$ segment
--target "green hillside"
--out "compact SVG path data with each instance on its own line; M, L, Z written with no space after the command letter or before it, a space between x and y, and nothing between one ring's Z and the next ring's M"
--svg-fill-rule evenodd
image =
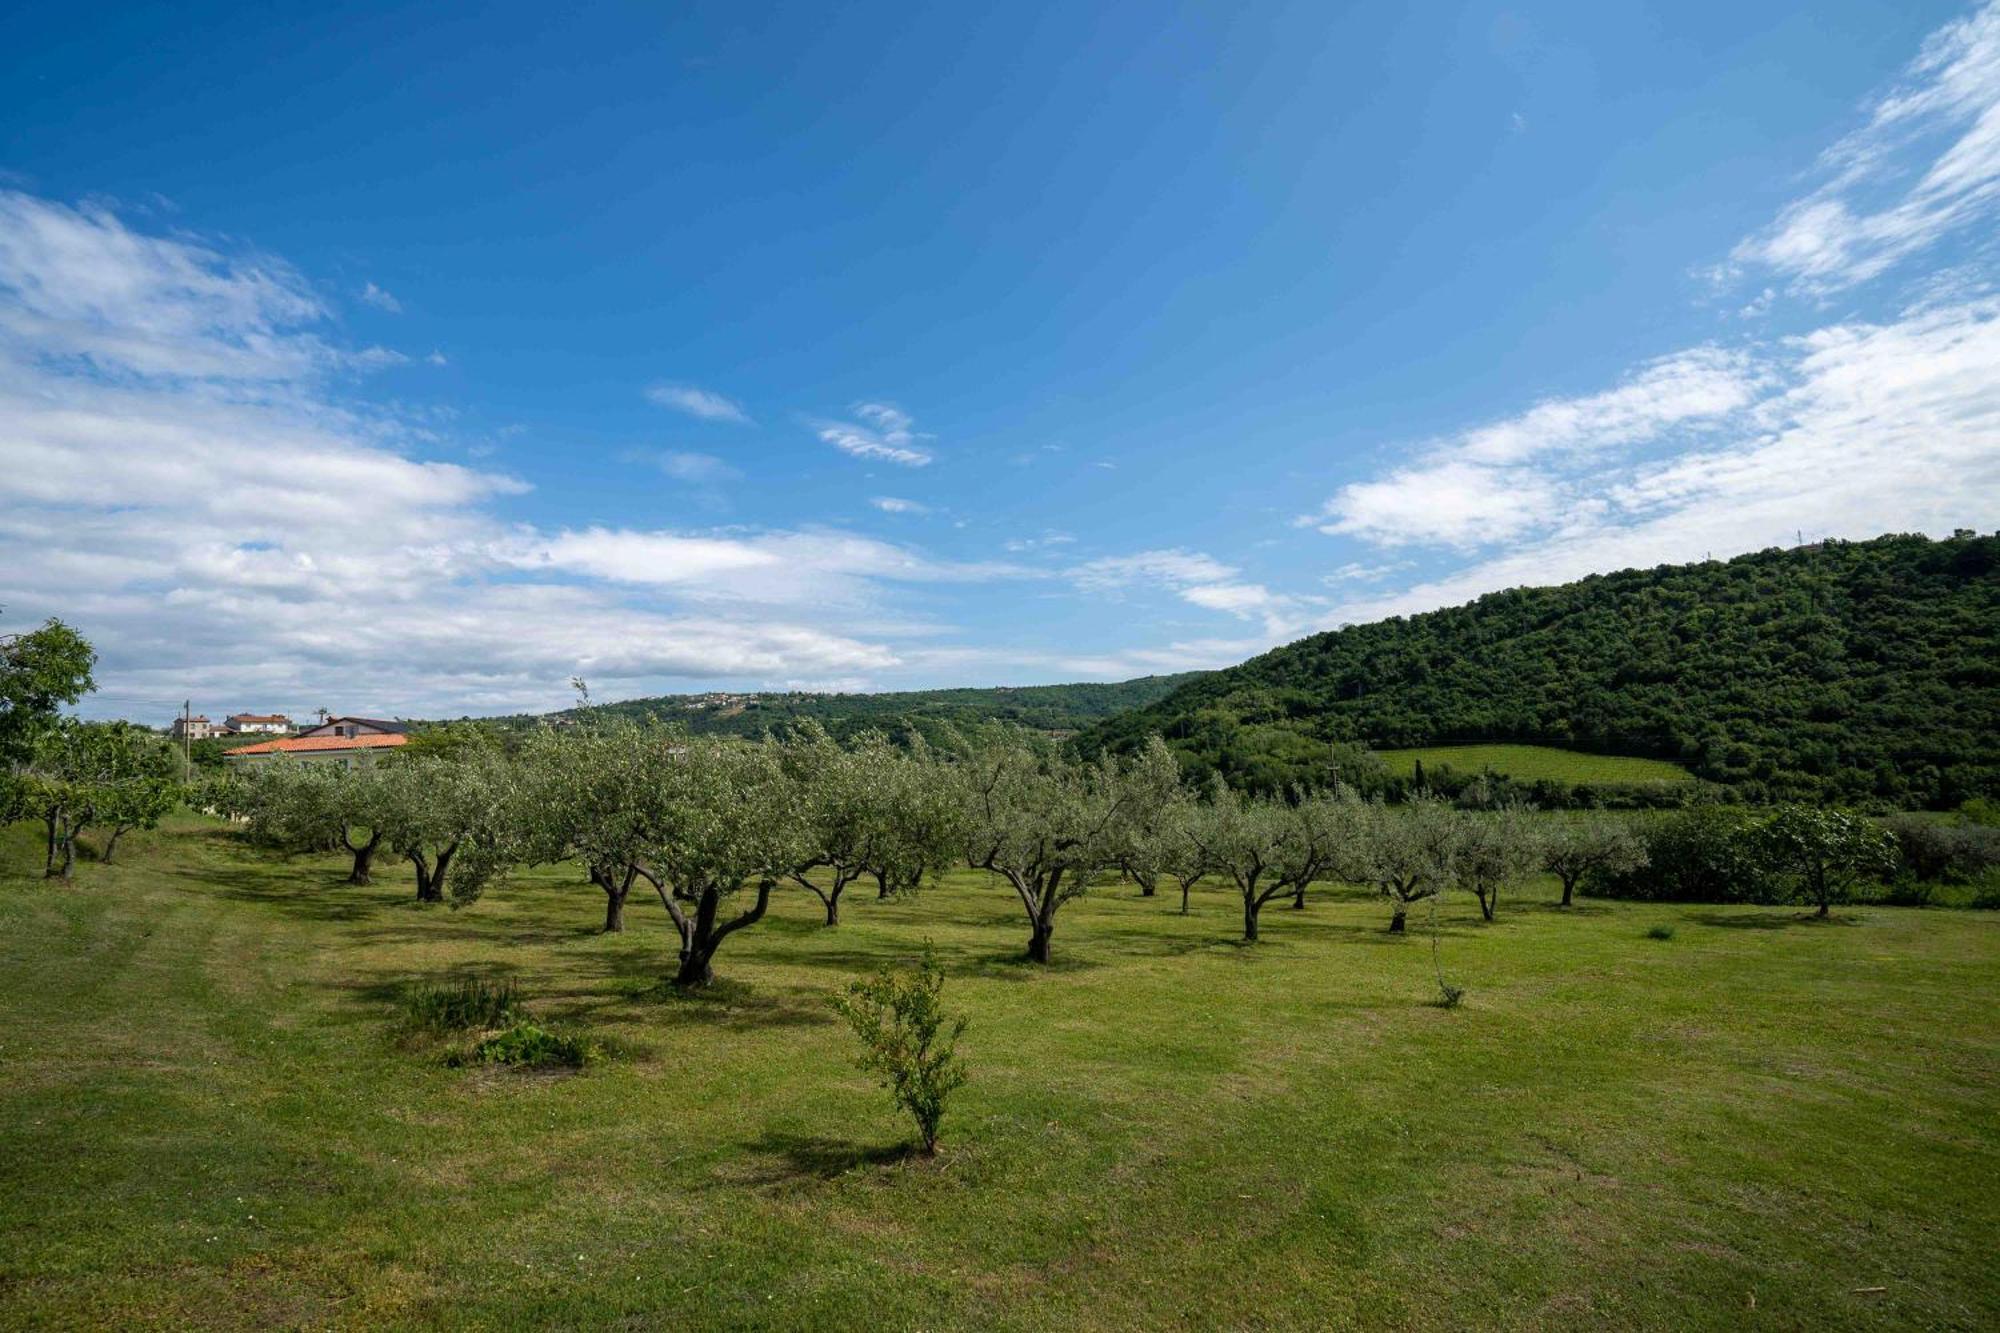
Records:
M781 692L658 696L603 705L603 712L676 721L698 734L726 734L756 737L791 722L814 719L839 738L870 728L895 733L915 729L933 737L946 726L965 727L1000 721L1060 734L1074 733L1112 715L1154 703L1196 679L1201 672L1144 677L1119 683L1081 683L1020 687L962 688L864 694Z
M1109 719L1079 738L1084 748L1128 747L1152 731L1164 735L1193 767L1265 789L1326 776L1332 741L1362 742L1381 749L1503 741L1677 761L1703 779L1734 785L1749 800L1820 797L1937 807L2000 791L2000 538L1965 533L1945 541L1905 535L1760 552L1728 561L1623 571L1559 586L1506 590L1455 608L1317 635L1192 682L1155 703Z

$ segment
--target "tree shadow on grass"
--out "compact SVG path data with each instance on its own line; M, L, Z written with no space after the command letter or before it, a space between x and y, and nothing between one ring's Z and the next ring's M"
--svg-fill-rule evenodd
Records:
M1799 927L1815 928L1861 925L1855 918L1838 915L1821 918L1809 912L1746 912L1742 913L1702 912L1687 917L1692 923L1728 929L1773 931Z
M1414 913L1404 934L1388 931L1387 922L1366 925L1328 921L1302 921L1292 918L1283 934L1299 937L1322 937L1332 942L1390 945L1418 944L1427 942L1431 932L1430 926ZM1444 940L1469 937L1488 927L1483 923L1449 923L1438 926L1437 935Z
M681 988L668 977L624 997L646 1005L650 1013L729 1030L743 1030L832 1025L838 1020L825 999L826 992L810 987L781 988L768 985L757 985L724 977L700 988Z
M866 1145L820 1135L809 1135L769 1130L759 1139L743 1144L746 1160L732 1167L718 1184L733 1188L744 1186L772 1186L807 1180L832 1180L854 1171L898 1165L921 1158L912 1142L883 1145Z
M389 907L389 900L381 896L379 886L355 886L340 879L298 875L276 877L269 866L211 867L181 872L182 877L197 882L198 887L223 900L261 904L300 920L328 922L354 922L372 919Z
M991 980L1028 981L1039 976L1089 971L1106 965L1099 960L1066 952L1058 935L1051 962L1044 964L1031 962L1019 946L999 952L934 945L937 959L947 978L975 978ZM823 947L798 955L775 956L762 960L790 967L820 968L852 975L870 974L885 966L914 966L922 955L922 942L905 939L883 939L877 947ZM1092 930L1078 933L1078 941L1098 939L1103 932Z

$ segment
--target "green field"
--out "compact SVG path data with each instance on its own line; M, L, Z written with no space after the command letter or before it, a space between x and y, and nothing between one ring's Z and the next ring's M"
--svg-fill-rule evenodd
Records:
M1622 784L1678 783L1694 780L1684 767L1664 760L1594 754L1536 745L1482 744L1376 750L1393 775L1410 777L1418 760L1429 770L1447 766L1462 773L1476 773L1489 769L1520 781L1550 780L1567 783Z
M1063 911L1051 969L1016 961L1026 933L1010 895L968 874L910 904L855 901L837 930L801 892L725 946L715 993L687 1000L660 989L668 933L657 907L634 901L628 933L599 936L602 896L568 872L534 872L463 912L417 908L396 866L372 890L340 887L334 860L270 862L216 829L188 824L128 840L118 867L84 864L74 887L0 876L0 1324L10 1328L357 1326L940 1328L2000 1326L2000 1014L2000 917L1865 907L1816 926L1792 911L1590 903L1562 914L1541 890L1506 903L1491 927L1459 901L1445 913L1442 957L1469 997L1456 1011L1431 1007L1430 944L1385 936L1382 905L1353 889L1319 890L1305 912L1267 911L1263 944L1240 947L1232 900L1198 891L1193 916L1111 885ZM823 997L859 970L909 956L931 937L973 1022L963 1046L973 1068L932 1162L900 1157L907 1130L863 1074ZM391 1037L400 992L415 980L470 974L516 977L542 1015L616 1044L616 1056L576 1076L454 1070ZM6 869L24 871L35 851L23 825L0 846Z

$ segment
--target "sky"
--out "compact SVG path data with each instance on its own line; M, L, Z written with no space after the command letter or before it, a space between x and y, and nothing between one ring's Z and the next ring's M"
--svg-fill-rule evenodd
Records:
M1492 590L1820 539L2000 526L2000 5L1895 0L1530 4L832 6L738 3L661 6L34 6L12 17L0 53L0 633L62 616L98 645L100 689L84 711L163 724L179 710L446 716L561 708L580 675L598 700L713 689L863 690L1112 679L1228 664L1318 630L1456 604Z

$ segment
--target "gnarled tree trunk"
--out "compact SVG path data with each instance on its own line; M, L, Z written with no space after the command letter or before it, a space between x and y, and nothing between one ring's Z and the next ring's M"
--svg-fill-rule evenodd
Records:
M364 842L356 845L348 828L342 827L342 843L352 857L351 870L346 882L352 885L365 886L372 883L372 861L381 843L383 834L379 831L371 831L371 836Z
M440 849L434 861L428 858L421 848L411 850L409 857L415 869L418 901L428 903L444 901L447 875L451 861L458 847L458 843L454 842Z
M713 885L703 890L695 901L695 913L691 918L659 880L652 880L681 936L680 958L674 984L683 988L700 988L713 982L712 958L723 940L730 934L761 919L766 912L776 880L767 878L759 882L755 904L726 923L717 921L722 895Z

